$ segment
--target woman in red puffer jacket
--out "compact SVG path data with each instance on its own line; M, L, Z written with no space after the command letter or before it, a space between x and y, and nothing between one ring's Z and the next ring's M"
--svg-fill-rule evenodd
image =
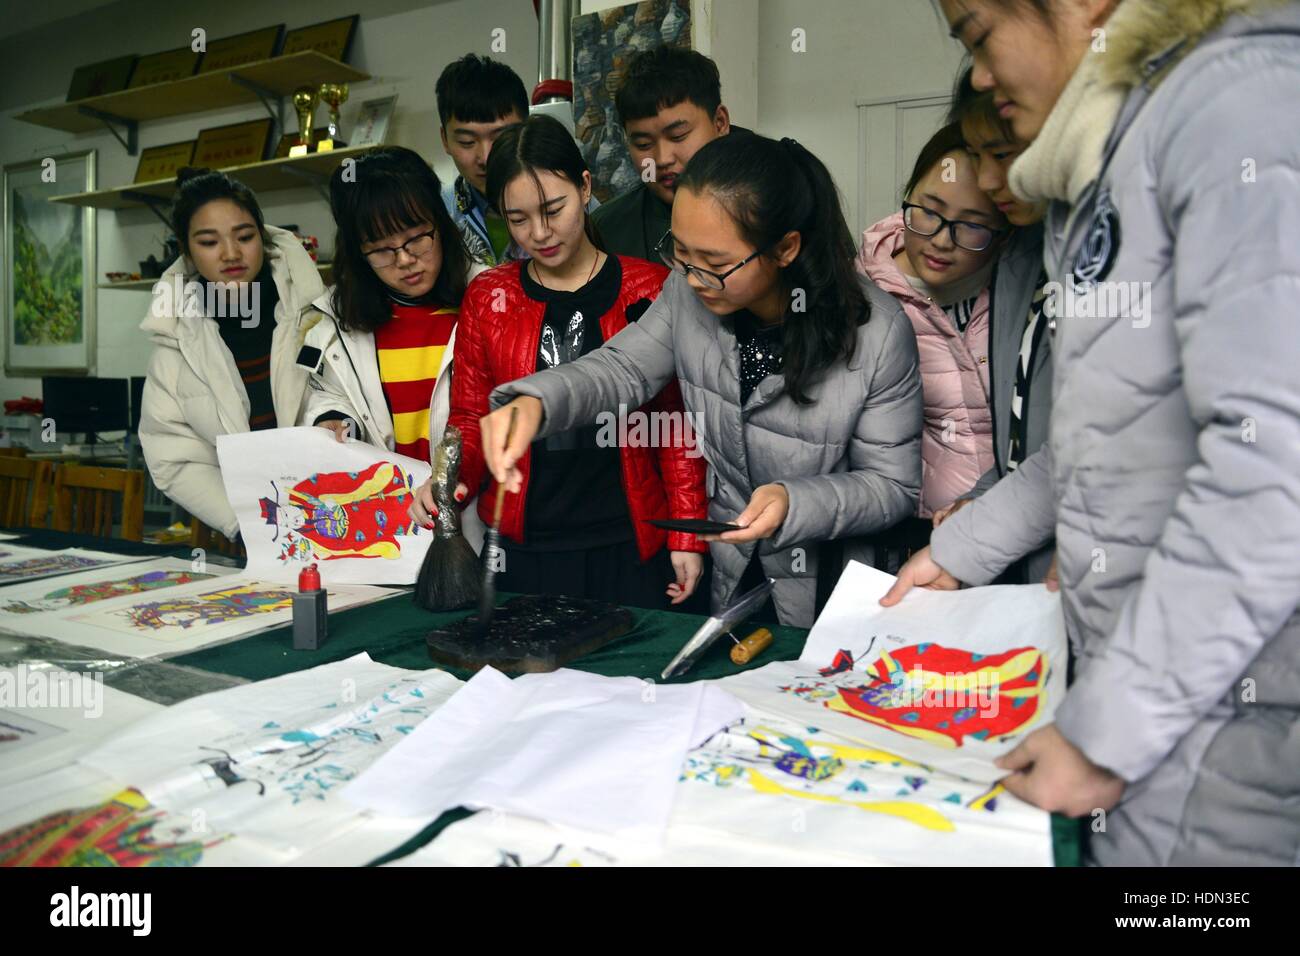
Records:
M609 256L598 248L586 212L591 177L570 134L555 120L541 115L502 132L488 160L489 198L502 210L514 240L533 258L506 263L481 274L469 287L462 302L455 349L450 420L463 433L462 485L479 496L479 514L490 523L496 494L482 455L478 420L490 411L489 396L497 385L573 360L602 345L650 307L668 273L664 267L634 258ZM500 525L505 561L496 581L500 590L595 598L643 607L663 607L665 591L674 606L685 601L699 586L707 545L690 535L658 529L649 520L706 517L705 465L687 425L678 385L675 381L643 408L611 416L608 421L538 440L520 464L525 482L520 494L505 496ZM422 488L418 504L431 512L432 497Z

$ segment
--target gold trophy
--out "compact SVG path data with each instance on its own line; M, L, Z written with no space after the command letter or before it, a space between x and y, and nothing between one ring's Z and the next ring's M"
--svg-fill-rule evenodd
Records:
M313 124L314 113L319 101L317 88L304 86L297 89L293 95L293 103L298 115L299 129L298 142L290 148L289 156L295 157L308 155L312 150Z
M350 89L346 83L322 83L319 88L319 99L329 107L328 135L316 143L316 152L327 151L348 145L340 137L340 121L339 112L341 104L347 101Z

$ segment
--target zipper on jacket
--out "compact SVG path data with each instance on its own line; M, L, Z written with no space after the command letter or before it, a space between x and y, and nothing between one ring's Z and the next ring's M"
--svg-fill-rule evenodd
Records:
M993 266L993 275L989 277L989 423L993 429L993 467L997 469L999 479L1007 474L1006 464L1003 460L1004 450L999 447L998 430L997 370L993 363L993 357L997 355L996 325L998 318L997 308L998 266ZM1011 437L1010 429L1007 429L1007 439Z

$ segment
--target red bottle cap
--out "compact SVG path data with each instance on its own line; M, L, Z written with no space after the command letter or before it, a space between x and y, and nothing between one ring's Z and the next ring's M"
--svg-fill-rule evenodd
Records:
M305 568L300 572L298 582L300 592L320 591L321 587L321 578L316 564L313 564Z

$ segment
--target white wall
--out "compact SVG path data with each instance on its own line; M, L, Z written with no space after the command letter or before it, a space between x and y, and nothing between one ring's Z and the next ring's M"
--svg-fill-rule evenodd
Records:
M129 182L137 165L108 133L73 135L17 122L12 116L29 108L62 101L74 67L131 52L144 54L186 44L195 25L214 39L278 21L294 27L360 11L362 17L350 60L374 79L354 86L343 112L344 132L362 100L396 91L400 98L388 141L414 148L432 160L441 177L455 175L438 142L433 86L442 65L467 51L489 53L492 29L505 28L507 51L493 55L515 67L530 88L536 80L536 21L530 0L346 0L283 0L274 6L245 0L181 4L154 0L125 0L0 41L0 164L92 147L98 149L100 188ZM949 89L960 55L930 3L920 0L692 0L698 44L720 63L724 97L738 122L771 136L794 136L826 161L842 191L850 223L857 228L859 147L856 105L860 100ZM98 375L143 375L149 349L135 329L148 307L148 292L98 291ZM166 232L149 211L98 212L99 253L96 272L135 270ZM262 197L268 222L294 223L320 239L325 257L332 256L333 232L327 206L313 189L268 193ZM261 116L261 106L250 106L142 124L141 147L193 138L199 129ZM17 379L0 382L0 399L39 394L39 381ZM806 32L807 53L792 52L792 30ZM601 0L580 0L582 13L619 5Z
M857 222L859 178L858 101L951 90L960 62L961 46L948 36L948 29L929 0L836 0L817 2L803 0L763 0L759 5L759 131L767 135L794 137L825 161L842 193L849 224L858 231L870 224ZM806 30L807 53L791 52L793 29Z

